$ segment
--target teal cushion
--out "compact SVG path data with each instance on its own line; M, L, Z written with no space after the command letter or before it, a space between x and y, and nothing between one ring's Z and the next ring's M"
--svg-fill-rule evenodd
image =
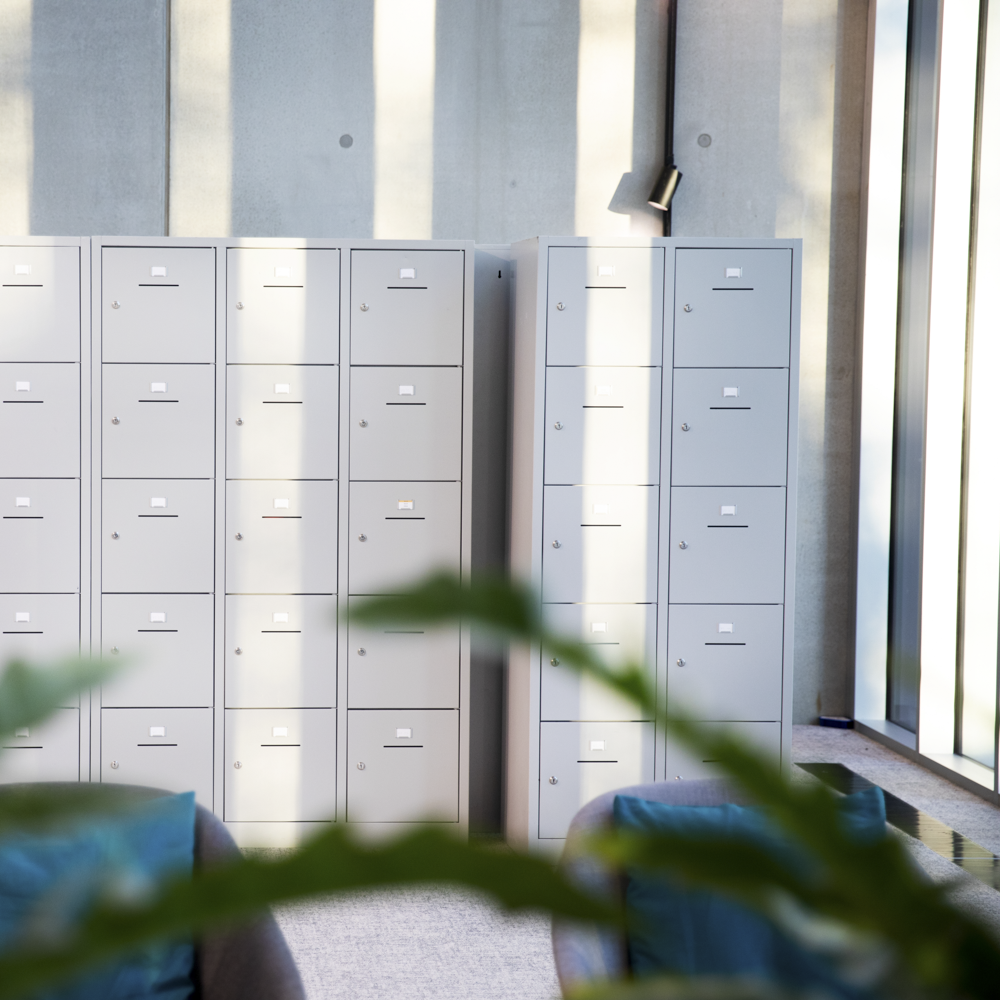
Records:
M716 892L688 888L661 875L631 870L627 872L626 903L631 917L627 951L636 976L665 973L748 976L778 982L794 988L820 987L842 997L864 996L864 992L841 981L824 958L799 946L764 916ZM731 805L708 807L674 806L627 796L615 796L613 817L618 828L707 838L739 837L796 866L808 865L807 858L774 827L762 810ZM885 807L881 789L877 787L840 799L840 815L845 828L861 840L885 836Z
M193 871L195 806L193 793L154 798L116 816L81 822L62 832L6 837L0 841L0 953L38 934L49 936L86 911L102 891L142 897L159 878ZM148 946L122 960L90 971L78 980L39 995L39 1000L183 1000L192 994L193 945L189 940Z

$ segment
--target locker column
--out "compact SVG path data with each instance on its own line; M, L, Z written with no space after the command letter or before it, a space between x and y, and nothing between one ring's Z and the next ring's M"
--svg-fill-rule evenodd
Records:
M81 254L86 241L66 240L54 245L28 238L20 246L0 246L0 548L0 665L17 656L39 663L79 653L81 640L81 535L82 506L81 363L81 287L89 272L89 259ZM73 698L47 722L19 730L4 743L0 757L0 782L49 780L74 781L81 777L81 715L79 698Z
M171 245L147 246L95 245L100 324L101 402L97 423L101 482L101 511L95 530L101 578L101 656L126 660L126 670L101 690L100 739L100 780L195 791L200 804L213 808L215 421L215 248Z
M225 819L241 843L295 843L299 838L273 825L336 820L337 595L339 344L340 251L334 248L294 249L231 247L227 249L226 552L225 719Z

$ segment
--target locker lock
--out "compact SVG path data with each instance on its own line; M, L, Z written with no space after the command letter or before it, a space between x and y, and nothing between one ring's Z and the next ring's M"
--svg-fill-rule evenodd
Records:
M360 656L365 656L366 654L366 649L360 646L357 650L357 654Z
M118 539L120 536L118 532L114 530L111 535L112 539Z
M685 551L688 547L688 543L685 542L687 541L680 541L679 544L679 548Z
M676 661L677 666L682 667L686 666L686 660L683 658L678 658Z
M360 542L364 542L367 541L367 535L365 534L361 534L357 537Z
M116 310L120 308L120 303L118 300L114 300L111 304L113 309L117 309ZM118 765L114 765L112 766L116 766Z
M244 306L242 302L238 301L235 305L236 309L239 310L243 310Z
M242 655L242 651L241 647L236 647L234 650L235 655Z
M556 549L562 548L561 547L561 542L557 539L552 541L552 547Z
M243 425L243 419L241 418L236 418L235 423L238 427Z
M364 419L360 419L362 420L359 420L359 426L363 428L368 426L368 421Z
M238 532L234 536L237 541L243 540L243 536L242 533Z
M369 308L368 304L364 302L360 304L360 309L362 312L366 312L370 309Z
M236 760L233 765L235 769L241 769L242 765L242 761Z
M564 311L566 305L562 302L558 302L556 307L558 311Z
M693 307L689 304L685 304L683 308L684 308L684 312L689 313L693 311Z
M686 422L681 425L681 430L685 432L689 431L690 429L690 425Z
M117 655L119 652L119 648L116 646L112 646L110 650L111 653Z
M117 425L120 423L120 419L116 416L115 416L111 418L111 422L113 425Z
M555 785L558 784L558 777L554 776L550 776L548 780L551 785Z
M113 769L118 769L119 767L119 762L116 760L112 760L110 763L110 767Z
M359 761L356 766L358 770L364 770L365 768L365 763Z
M554 657L553 656L550 660L550 664L554 666L558 666L560 662L558 658Z
M554 425L555 430L559 430L563 429L563 425L561 422L557 421Z

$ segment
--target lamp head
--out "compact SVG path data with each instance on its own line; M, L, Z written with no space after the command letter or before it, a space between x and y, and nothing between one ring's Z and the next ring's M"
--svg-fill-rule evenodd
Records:
M681 173L673 163L668 163L661 173L648 199L648 204L662 211L668 211L677 187L682 177Z

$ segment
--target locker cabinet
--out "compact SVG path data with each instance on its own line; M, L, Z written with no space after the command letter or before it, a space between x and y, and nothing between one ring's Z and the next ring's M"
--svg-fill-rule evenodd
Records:
M539 839L563 838L576 811L593 798L612 790L653 780L653 724L645 722L542 722L540 728Z
M55 594L36 594L0 594L0 664L19 657L34 662L45 662L80 654L80 599L77 593Z
M702 727L713 734L726 733L755 749L777 769L781 762L781 722L703 722ZM718 761L704 756L680 743L672 734L668 733L666 745L666 780L717 778L724 777Z
M461 476L462 412L462 371L458 368L351 367L351 436L350 474L352 480L459 480Z
M144 785L176 792L194 791L199 804L211 809L213 798L213 722L211 708L104 708L101 713L101 739L100 780L105 782Z
M105 478L209 479L214 475L215 453L215 370L213 365L115 365L103 365L103 389L102 412L103 425L102 474Z
M226 597L226 635L225 678L226 706L230 708L318 708L336 706L337 648L337 608L333 597L314 595L230 595Z
M545 478L546 484L657 484L659 480L660 448L660 387L661 373L659 368L571 368L551 367L546 370Z
M102 360L107 363L212 363L215 359L215 249L210 247L155 247L120 246L101 248L101 322Z
M463 361L463 327L465 250L369 250L351 251L351 322L350 361L352 365L461 365Z
M455 711L429 711L407 710L391 711L349 710L348 715L347 821L352 823L369 822L391 823L427 820L454 823L459 819L458 771L459 761L459 713Z
M662 358L664 252L662 248L642 247L550 247L549 252L547 311L546 363L551 366L581 365L660 366Z
M79 751L80 717L79 708L59 708L50 718L39 724L17 729L13 735L6 737L0 747L0 783L18 783L44 781L76 782L80 779Z
M37 246L0 246L0 362L78 362L80 358L81 321L80 248L75 246Z
M80 584L80 482L74 479L5 479L0 482L0 592L37 593L76 592Z
M321 821L336 819L336 720L334 711L327 709L227 709L226 714L225 819L230 822L257 821Z
M0 477L77 478L80 474L80 366L76 364L35 364L23 363L0 363Z
M213 670L213 602L210 594L105 594L102 599L101 632L101 656L114 661L117 656L126 663L120 675L102 685L101 699L103 707L210 707L213 702L214 681Z
M103 481L102 544L102 588L104 592L167 593L209 593L213 590L214 568L214 483L209 480L185 480L123 479Z
M339 362L340 249L314 249L229 247L227 251L227 359L230 364L249 364L330 365Z
M228 479L338 479L337 435L339 396L339 367L332 365L232 365L227 366L226 474Z
M409 586L433 570L459 572L461 563L461 483L367 483L352 482L350 488L349 588L351 594L389 594Z
M321 481L260 481L240 480L227 483L226 547L226 589L228 593L300 593L333 594L337 589L337 483Z

